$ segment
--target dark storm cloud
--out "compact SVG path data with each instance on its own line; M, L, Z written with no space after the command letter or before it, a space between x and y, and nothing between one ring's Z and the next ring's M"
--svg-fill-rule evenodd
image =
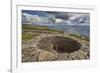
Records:
M84 15L88 17L90 17L89 14L90 13L84 13L72 12L47 12L48 14L52 14L53 15L57 18L58 18L62 19L67 20L74 15Z
M44 17L48 16L47 12L45 11L37 11L33 10L35 11L31 10L22 10L22 13L25 13L33 15L44 16Z
M70 17L69 16L67 12L47 12L48 14L52 14L53 15L57 18L63 19L66 20Z
M58 18L58 22L61 23L59 22L63 23L61 22L66 23L79 24L83 23L81 24L85 23L86 24L90 24L90 14L89 13L85 13L73 12L63 12L49 11L37 11L33 10L35 11L31 10L22 10L22 13L25 13L29 15L28 17L30 17L31 15L31 17L35 15L36 16L39 18L43 19L43 17L47 17L45 18L49 19L49 21L53 22L51 23L56 23ZM60 20L62 21L59 21Z

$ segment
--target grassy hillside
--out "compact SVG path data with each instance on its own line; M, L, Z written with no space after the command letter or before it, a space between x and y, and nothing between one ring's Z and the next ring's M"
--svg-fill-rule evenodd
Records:
M63 33L64 31L54 29L50 29L46 26L34 26L27 24L23 24L22 27L22 40L26 40L25 41L31 40L34 36L40 35L39 34L38 32L43 32L41 33L46 32L52 32ZM32 32L32 34L27 34L27 32ZM37 31L37 32L36 33L36 31Z
M34 30L47 31L56 32L63 33L64 31L59 30L55 29L51 29L46 26L34 26L26 24L23 24L22 26L22 30Z

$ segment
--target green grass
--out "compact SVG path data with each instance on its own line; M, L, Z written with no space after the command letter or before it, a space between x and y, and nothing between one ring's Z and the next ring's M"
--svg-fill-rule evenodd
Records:
M22 33L22 40L23 40L27 41L32 39L33 37L34 36L24 33Z
M22 24L22 32L23 30L22 35L22 40L23 40L27 41L32 39L34 37L39 35L40 34L36 32L32 32L32 34L27 34L28 31L26 30L31 30L29 31L33 30L45 32L57 32L62 33L63 31L58 30L54 29L50 29L46 26L34 26L27 24ZM24 31L25 30L27 31Z
M31 30L29 31L34 30L45 32L54 32L63 33L65 32L60 30L54 29L50 29L46 26L34 26L27 24L22 24L22 30ZM35 36L39 35L39 33L35 32L31 34L27 34L26 35L27 31L24 31L22 34L22 40L27 40L25 41L30 40ZM90 41L90 39L88 37L79 35L80 34L73 34L69 33L71 36L76 37L83 40Z
M54 29L50 29L46 26L34 26L26 24L23 24L22 27L23 30L38 30L43 31L56 32L62 33L65 32L60 30Z
M38 34L40 33L33 33L32 31L32 34L28 34L27 31L23 31L25 32L22 32L22 40L23 40L27 41L30 40L36 36L40 35Z

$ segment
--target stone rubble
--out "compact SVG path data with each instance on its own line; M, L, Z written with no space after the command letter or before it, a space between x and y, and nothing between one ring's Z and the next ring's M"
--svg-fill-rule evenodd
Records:
M39 35L34 37L32 40L26 41L22 41L22 62L34 62L49 61L54 61L69 60L74 60L89 59L90 57L90 51L89 53L90 49L89 44L87 43L90 43L84 40L82 40L78 38L72 37L72 39L76 40L81 43L82 47L77 51L70 53L59 53L50 51L42 50L38 48L37 44L39 44L39 41L43 38L54 36L59 36L70 37L71 38L69 34L68 33L60 34L54 34L50 33L52 34L46 34L48 33L44 34L43 33ZM29 32L28 34L30 34Z

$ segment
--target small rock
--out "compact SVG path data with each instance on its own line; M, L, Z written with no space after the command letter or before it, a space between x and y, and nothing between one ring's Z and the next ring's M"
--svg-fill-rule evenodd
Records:
M87 59L87 55L83 55L88 53L86 52L82 52L82 50L77 51L79 52L75 52L73 53L75 57L74 59Z
M65 53L63 54L59 54L57 60L71 60L72 58L70 54L69 53Z
M88 56L86 55L90 53L87 51L83 51L86 49L82 50L84 49L80 49L79 52L85 56Z
M37 51L31 51L30 54L32 56L36 55Z
M40 51L38 55L38 61L52 61L56 59L57 57L57 55L53 53L46 51Z

